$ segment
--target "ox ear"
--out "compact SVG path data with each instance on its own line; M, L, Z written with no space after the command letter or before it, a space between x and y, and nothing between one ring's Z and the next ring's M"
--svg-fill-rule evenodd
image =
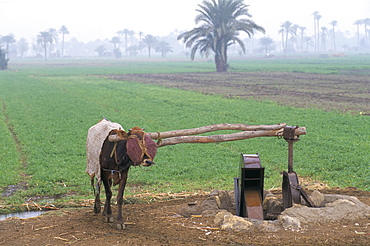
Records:
M128 137L127 133L123 130L119 130L116 129L112 130L111 130L109 134L108 139L111 142L118 142L122 140L126 140Z

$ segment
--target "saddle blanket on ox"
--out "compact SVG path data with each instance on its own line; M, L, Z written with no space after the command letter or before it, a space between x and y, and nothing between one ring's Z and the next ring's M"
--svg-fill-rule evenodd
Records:
M103 119L93 126L89 128L86 143L86 150L87 164L85 172L90 175L90 179L96 178L99 185L101 182L101 173L100 168L99 157L104 141L109 134L111 130L117 129L120 130L124 130L120 124L112 122L106 119Z

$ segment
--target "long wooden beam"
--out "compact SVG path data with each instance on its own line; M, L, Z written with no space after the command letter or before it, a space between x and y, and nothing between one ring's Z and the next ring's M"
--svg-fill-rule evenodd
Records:
M231 124L223 123L225 124L218 124L200 127L198 128L180 130L176 130L164 132L152 132L146 133L153 139L158 139L157 147L160 147L182 143L201 143L224 142L229 141L242 140L257 137L261 137L282 136L286 124L284 123L273 125L259 125ZM239 130L243 132L236 132L238 133L225 134L206 136L190 136L218 130ZM295 135L306 135L306 127L300 127L295 130Z
M163 132L148 132L147 134L153 139L160 139L172 137L183 136L196 135L213 131L224 130L237 130L244 131L267 130L276 130L284 128L286 125L286 123L284 123L273 125L257 125L237 124L233 124L223 123L221 124L215 124L196 128L179 130L175 130Z

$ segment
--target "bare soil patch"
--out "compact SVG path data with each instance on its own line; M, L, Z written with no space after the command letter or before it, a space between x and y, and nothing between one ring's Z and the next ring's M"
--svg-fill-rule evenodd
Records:
M222 231L216 227L213 221L214 217L193 217L185 218L178 215L179 208L206 197L204 196L193 196L185 198L163 201L147 204L125 204L123 213L126 223L126 230L117 230L114 223L105 223L103 216L94 214L92 207L88 208L63 209L47 212L37 218L23 219L10 218L0 223L0 245L134 245L368 245L370 238L370 219L365 219L357 221L347 220L335 223L325 224L313 224L305 227L301 230L280 230L276 232L266 232L254 231L237 233ZM365 204L370 205L370 192L360 191L355 188L337 189L327 189L319 190L323 193L331 193L355 196Z
M230 73L187 73L165 74L124 74L104 76L117 80L141 82L142 83L154 84L186 90L197 91L206 94L214 94L223 95L227 97L246 98L275 101L282 105L307 108L317 108L327 110L336 110L342 112L349 112L356 113L365 112L370 113L370 83L369 76L365 72L351 71L340 74L318 74L291 72L262 72L256 72L240 73L236 72Z

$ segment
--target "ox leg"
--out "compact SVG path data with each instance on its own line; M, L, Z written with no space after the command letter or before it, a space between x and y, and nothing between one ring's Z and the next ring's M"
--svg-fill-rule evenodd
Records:
M95 188L94 185L94 181L93 178L91 182L94 189L95 197L94 208L94 212L95 214L99 214L101 212L101 208L100 193L100 186L99 182L97 182Z
M127 169L121 173L121 179L119 185L119 189L117 197L117 204L118 208L117 221L117 229L125 229L125 225L123 221L122 212L123 198L124 190L126 185L128 174L128 170L130 169Z
M104 206L103 215L106 216L106 222L110 223L113 222L112 212L111 207L111 201L112 193L111 188L112 184L112 180L108 178L109 179L105 178L104 177L103 182L104 186L106 195L106 201Z

